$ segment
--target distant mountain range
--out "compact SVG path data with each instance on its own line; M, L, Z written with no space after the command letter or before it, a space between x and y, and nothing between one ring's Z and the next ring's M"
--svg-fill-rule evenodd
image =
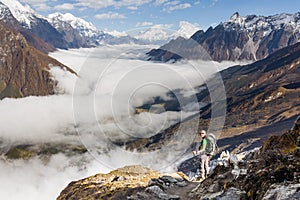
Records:
M55 48L67 49L68 48L90 47L105 44L109 44L113 45L118 44L161 44L177 37L180 35L189 37L198 30L195 26L187 22L181 22L178 31L170 34L160 27L155 25L143 31L140 31L136 37L131 36L122 32L115 31L111 32L99 30L91 23L88 22L69 13L64 14L60 13L55 13L51 14L46 17L37 13L28 6L22 4L16 0L0 0L1 6L1 19L9 24L11 20L18 22L21 27ZM6 12L8 8L10 12Z
M162 61L177 60L183 57L189 59L207 59L210 57L214 60L220 61L225 60L259 60L282 48L297 43L300 37L300 13L292 14L280 14L266 17L254 15L243 17L236 13L227 22L221 23L214 28L210 28L206 31L199 30L187 39L198 27L187 22L181 22L179 30L172 33L170 33L160 26L152 27L139 33L135 39L125 33L101 31L97 29L94 25L70 14L65 14L55 13L45 17L38 14L28 6L25 6L16 0L0 0L0 16L1 28L7 32L11 31L13 35L24 40L19 50L21 56L13 59L19 59L10 63L5 59L4 65L11 69L15 67L14 63L22 63L29 59L28 55L46 53L53 51L57 48L65 49L70 48L89 47L104 44L142 44L166 40L177 37L159 49L155 49L149 52L149 60ZM14 95L17 96L24 96L36 94L51 94L51 91L45 92L36 92L37 88L32 88L31 92L25 92L31 90L23 84L15 84L22 95ZM8 87L11 73L5 74L3 73L0 81L2 81L2 89ZM36 47L29 54L25 52L25 46L29 48L31 46ZM9 40L2 40L3 47L12 45ZM31 58L30 62L41 62ZM47 83L48 75L43 77ZM49 67L43 62L44 69ZM57 61L52 61L61 66ZM5 85L2 80L6 80ZM6 96L3 92L2 97ZM3 38L7 38L4 34ZM50 60L45 57L45 60Z
M229 60L259 60L264 58L279 49L297 43L300 38L300 13L292 14L279 14L271 16L262 16L250 15L245 17L238 15L240 14L235 12L227 22L221 23L214 28L210 27L207 31L200 30L198 31L188 39L180 37L162 46L158 49L154 49L148 53L150 60L167 62L165 61L176 60L183 58L190 59L211 59L216 61Z
M32 42L35 47L45 52L58 48L65 49L69 48L90 47L105 44L158 44L167 43L158 49L154 49L148 53L149 60L158 61L162 61L177 60L182 58L193 59L210 59L218 61L227 60L260 60L279 49L294 44L299 41L300 35L300 13L292 14L279 14L271 16L262 16L250 15L244 17L235 12L228 21L221 23L215 27L211 27L205 31L199 29L196 25L183 21L179 25L179 30L175 31L171 31L169 26L163 25L154 25L138 32L134 37L122 32L115 31L111 32L99 30L92 24L71 14L53 13L46 17L40 15L34 11L29 6L21 4L18 0L0 0L1 6L1 20L7 23L18 23L22 29L21 33L25 36L27 40L31 41L33 36L38 38L48 44L47 48L43 47L40 42Z

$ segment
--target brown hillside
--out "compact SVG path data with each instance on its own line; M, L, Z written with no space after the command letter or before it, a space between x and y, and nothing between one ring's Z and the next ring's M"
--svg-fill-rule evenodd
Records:
M56 60L39 51L30 45L28 43L24 37L20 32L11 29L4 24L0 24L0 38L1 36L0 47L0 99L7 97L21 97L33 95L45 95L54 94L54 88L56 83L51 79L49 71L51 65L54 66L59 66L65 68L71 72L75 73L70 69Z

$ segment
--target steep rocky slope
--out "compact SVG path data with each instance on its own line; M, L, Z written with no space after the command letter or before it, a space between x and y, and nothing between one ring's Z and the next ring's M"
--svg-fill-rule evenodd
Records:
M59 66L74 73L72 70L31 46L26 40L21 33L8 27L4 24L0 22L0 35L1 39L0 50L1 59L0 62L0 99L7 97L20 97L32 95L45 95L54 94L55 81L51 77L49 70L51 66Z
M148 53L150 60L165 62L171 60L177 60L182 58L189 59L210 59L218 61L227 60L259 60L264 58L279 49L294 44L299 41L300 35L300 13L293 14L280 14L266 17L262 16L250 15L245 17L241 16L236 12L227 22L221 23L214 28L210 27L207 31L200 30L193 35L190 39L178 38L169 42L158 49L154 49Z
M199 129L207 129L211 121L211 116L212 106L214 106L214 120L218 121L219 118L226 117L225 125L220 136L222 138L230 138L219 141L220 145L230 149L234 148L239 149L254 147L260 145L262 141L266 139L267 135L273 133L279 134L290 128L291 120L300 113L300 106L299 102L300 92L300 43L282 49L262 60L249 65L232 67L221 72L226 92L226 99L221 95L213 105L210 101L210 92L206 85L210 85L210 90L216 87L214 77L202 86L207 88L196 94L198 101L207 105L200 109L200 114L185 120L173 126L150 138L139 139L126 144L127 148L145 151L158 149L174 140L175 135L180 131L180 127L195 127ZM169 100L166 104L173 105L178 105L178 101L174 97L173 101ZM195 133L184 130L184 134L190 136L195 136ZM239 137L240 143L234 142L234 137ZM216 127L210 127L212 131L219 131L213 129ZM172 106L165 105L166 108L172 108Z
M248 154L244 159L239 162L234 159L230 159L226 165L220 165L216 167L211 175L201 183L193 182L188 181L187 177L181 172L171 175L164 175L141 166L129 166L119 169L113 171L108 174L99 174L77 181L70 183L59 195L58 200L69 200L74 199L78 200L89 199L130 199L134 200L147 199L222 199L263 199L267 200L276 199L286 200L291 199L298 199L300 195L300 120L299 118L293 129L280 136L274 136L269 138L259 150Z

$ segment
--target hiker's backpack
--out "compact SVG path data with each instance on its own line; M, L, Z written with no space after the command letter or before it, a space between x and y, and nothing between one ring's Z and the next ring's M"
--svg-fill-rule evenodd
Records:
M215 136L211 133L209 135L208 133L206 137L207 143L205 150L206 154L210 155L211 156L215 155L217 153L218 149L216 142L216 140Z

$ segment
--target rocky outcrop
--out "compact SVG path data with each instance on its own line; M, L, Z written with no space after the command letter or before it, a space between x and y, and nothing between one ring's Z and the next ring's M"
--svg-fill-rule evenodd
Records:
M295 125L293 129L280 136L272 136L266 141L260 150L249 154L244 160L234 167L233 163L230 167L219 166L210 177L203 182L199 187L190 193L190 197L196 199L212 199L217 194L223 196L229 192L238 197L234 199L298 199L300 195L299 188L300 184L300 147L297 142L300 137L300 131L298 125ZM245 174L236 172L240 170L247 172ZM300 118L296 123L296 124L300 123Z
M149 52L149 60L166 62L172 60L178 60L182 58L189 59L216 60L214 61L233 60L259 60L264 58L276 51L284 47L297 43L300 40L299 13L293 15L285 14L270 16L266 17L253 15L243 17L236 13L226 22L221 23L214 28L210 27L207 31L200 30L193 35L190 39L178 38L169 42L158 49L154 49Z
M134 193L144 190L150 180L154 178L158 178L160 174L157 172L141 166L129 166L119 169L113 171L108 174L99 174L77 181L71 183L62 191L57 200L80 200L107 199L121 199Z
M127 166L113 171L107 174L99 174L77 181L70 183L60 194L57 200L75 200L112 199L118 200L120 199L143 200L150 200L159 199L166 200L189 199L188 194L192 189L196 187L197 183L188 182L184 174L180 173L169 175L164 175L145 167L138 165L134 165L132 166Z
M20 32L14 29L12 29L1 23L0 26L0 35L1 39L0 46L0 53L1 57L0 64L0 99L7 97L22 97L32 95L36 96L54 94L54 90L56 83L51 77L49 70L51 66L59 66L74 73L74 71L43 53L39 51L30 45Z

